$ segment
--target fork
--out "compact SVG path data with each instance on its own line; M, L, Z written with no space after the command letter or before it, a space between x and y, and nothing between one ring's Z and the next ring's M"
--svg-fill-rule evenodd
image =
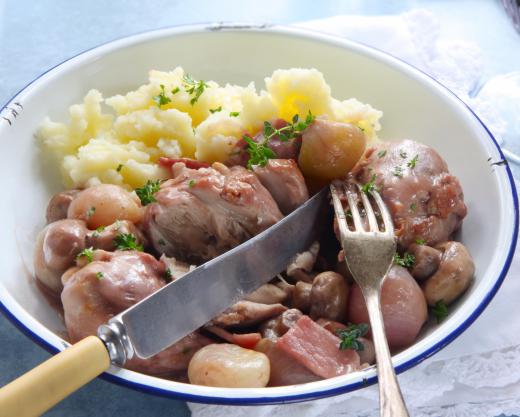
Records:
M362 291L367 307L375 349L379 387L380 407L380 417L409 417L393 366L384 328L380 299L382 283L392 264L396 249L396 242L392 220L387 208L378 192L372 189L363 190L358 184L335 181L330 187L335 213L339 228L341 243L345 256L346 263L354 279ZM370 195L377 206L380 222L376 217L369 197ZM342 196L346 197L348 211L343 208ZM349 226L346 213L348 213L351 225ZM361 214L358 206L362 208ZM367 225L369 230L364 230Z

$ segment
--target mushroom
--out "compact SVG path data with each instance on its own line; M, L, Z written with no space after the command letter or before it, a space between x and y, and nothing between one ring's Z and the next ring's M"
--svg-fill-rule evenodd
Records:
M459 297L471 284L475 270L475 266L471 256L463 244L452 241L436 245L436 249L442 251L442 255L439 267L435 273L427 280L423 286L423 291L427 301L428 305L433 306L440 301L449 304Z
M298 254L295 259L287 268L286 272L288 276L293 278L299 281L312 282L313 278L314 278L312 274L310 274L316 262L320 246L319 242L314 242L311 246L308 251Z
M302 311L306 313L310 311L310 305L312 285L313 284L302 281L298 281L294 287L292 298L292 303L293 307Z
M415 260L411 273L412 276L419 281L422 281L431 276L438 268L441 261L442 251L426 245L417 244L413 244L408 247L407 252L414 256Z
M310 315L312 319L325 318L336 321L344 321L346 317L348 297L349 295L349 287L342 275L332 271L327 271L321 273L316 276L313 282L310 297Z
M76 189L72 189L57 193L52 197L47 206L46 213L46 218L47 224L53 223L53 222L67 218L67 212L70 205L72 201L80 191Z

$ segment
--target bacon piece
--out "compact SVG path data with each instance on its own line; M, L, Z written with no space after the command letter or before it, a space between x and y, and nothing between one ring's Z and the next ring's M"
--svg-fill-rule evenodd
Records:
M329 378L346 374L360 368L360 359L358 353L351 349L339 350L340 339L322 327L307 316L302 316L290 330L283 336L278 341L276 346L317 375L325 378Z

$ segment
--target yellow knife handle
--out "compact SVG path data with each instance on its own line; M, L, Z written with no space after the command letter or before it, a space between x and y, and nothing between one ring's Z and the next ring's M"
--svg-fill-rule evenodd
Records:
M109 368L110 364L109 354L103 342L98 337L89 336L49 359L30 371L0 389L0 417L30 417L39 416L56 404Z

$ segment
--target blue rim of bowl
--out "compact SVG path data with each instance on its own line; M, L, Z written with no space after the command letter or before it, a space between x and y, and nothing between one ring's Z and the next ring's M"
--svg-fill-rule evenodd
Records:
M434 78L420 69L387 52L366 44L317 31L284 25L227 23L203 23L168 26L140 32L110 40L83 51L59 63L45 71L22 88L7 101L0 109L0 113L25 90L49 72L69 61L90 51L115 42L137 38L142 35L156 33L167 30L186 29L185 33L207 31L266 31L280 29L287 34L303 37L310 37L323 42L329 41L346 45L358 45L366 49L377 52L399 62L405 66L424 75L446 91L465 107L484 129L495 146L502 160L507 161L499 145L494 136L485 124L470 107L451 90ZM377 382L377 375L338 387L308 393L263 397L217 397L177 392L127 380L104 371L100 378L124 387L129 387L138 391L173 399L202 403L228 405L260 405L290 403L314 400L350 392L373 384ZM510 167L507 163L502 166L506 170L514 206L514 226L508 253L502 268L493 286L470 315L449 334L422 353L395 367L396 373L399 374L417 365L445 347L466 330L481 314L496 294L503 282L509 269L516 249L519 227L519 211L518 196ZM0 311L23 333L39 345L51 353L59 353L60 350L32 331L26 325L16 318L0 300ZM175 36L176 32L169 35Z

